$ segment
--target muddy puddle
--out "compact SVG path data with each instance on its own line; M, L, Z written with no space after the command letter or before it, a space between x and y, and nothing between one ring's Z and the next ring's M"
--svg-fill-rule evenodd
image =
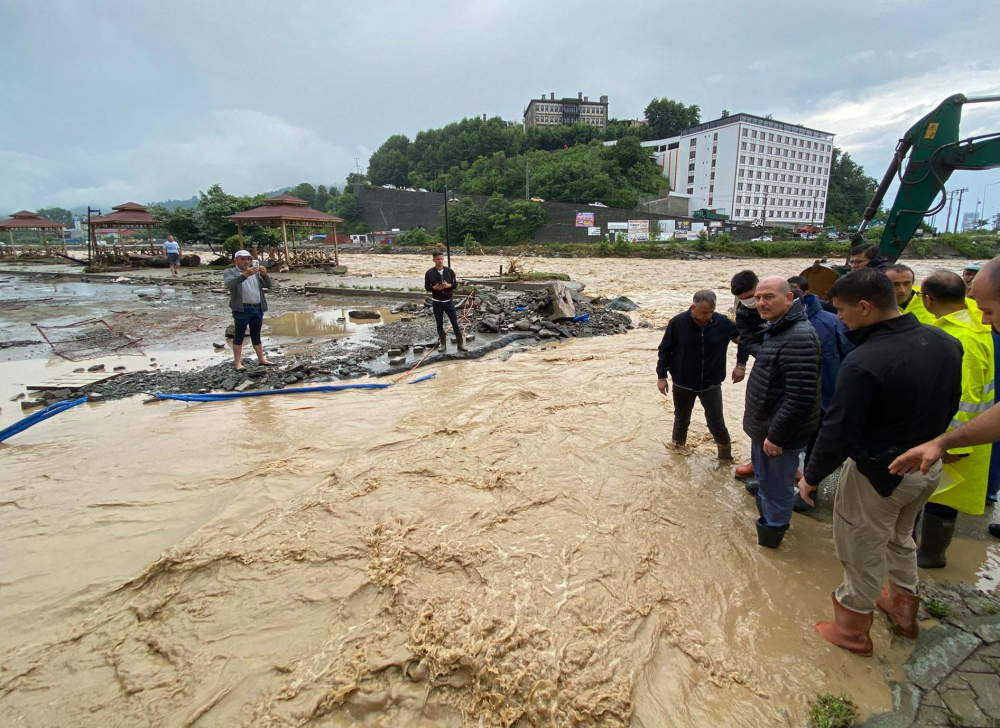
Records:
M830 615L829 593L841 579L828 521L796 515L781 550L768 553L756 546L755 507L726 464L718 463L698 404L686 452L666 448L673 407L653 386L658 331L638 331L439 364L435 379L385 390L252 398L226 402L141 404L140 397L77 407L0 445L0 598L0 712L6 724L32 726L453 726L801 727L815 692L848 693L866 713L890 707L888 680L898 676L911 645L875 619L875 658L866 660L829 646L815 633L813 623ZM970 519L949 553L949 566L928 576L992 587L1000 577L1000 543L983 539L984 519ZM740 430L745 385L724 385L724 393L736 458L748 458L749 445ZM185 365L186 351L122 358L127 366ZM641 302L668 268L633 271L632 294ZM703 270L721 281L740 264L716 262ZM676 275L686 280L698 272L682 266Z
M399 314L393 314L390 308L364 308L356 306L347 308L324 307L314 311L281 313L265 317L264 333L274 336L291 337L314 337L337 338L351 337L359 341L368 340L374 332L375 327L391 323L400 319ZM363 313L361 316L351 316L351 311Z

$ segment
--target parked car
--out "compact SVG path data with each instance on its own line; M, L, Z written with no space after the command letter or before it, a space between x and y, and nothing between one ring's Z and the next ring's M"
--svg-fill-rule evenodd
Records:
M541 198L537 197L531 197L529 201L539 203L545 202L545 200Z
M817 239L817 235L815 234L808 234L806 237L807 240L815 240Z
M607 208L607 205L604 204L600 202L596 202L589 203L589 206L599 207L603 208Z
M425 192L423 193L429 192L429 190L424 188L418 188L417 192Z
M754 238L753 237L752 242L772 242L773 240L771 236L759 236L761 237Z
M381 186L386 189L397 189L395 185L389 184L385 184Z
M405 191L414 192L418 191L416 189L411 187L407 187L406 189L405 187Z

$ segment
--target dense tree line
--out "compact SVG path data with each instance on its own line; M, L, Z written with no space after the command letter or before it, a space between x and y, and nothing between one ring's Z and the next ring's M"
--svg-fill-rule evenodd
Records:
M871 201L877 187L877 180L867 175L862 167L851 159L850 155L839 148L834 146L831 158L830 180L827 195L825 224L842 230L861 221L865 209Z

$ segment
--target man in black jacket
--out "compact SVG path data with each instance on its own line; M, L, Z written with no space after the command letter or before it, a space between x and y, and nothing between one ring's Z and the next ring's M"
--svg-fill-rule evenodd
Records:
M731 291L736 299L734 306L735 321L740 337L737 349L737 360L732 375L732 381L737 384L745 378L747 364L751 356L756 357L764 338L765 323L756 308L756 300L754 296L759 280L756 274L751 270L742 270L731 278ZM748 462L735 468L735 478L751 478L754 474L752 462ZM756 496L758 485L754 482L748 482L747 488L750 493Z
M861 243L851 248L849 252L848 265L852 270L860 270L866 267L879 270L884 270L890 266L891 262L886 257L882 256L878 247L868 243Z
M425 289L432 295L432 306L439 337L439 347L441 352L445 352L447 348L447 337L444 330L444 316L448 315L457 343L457 347L460 352L468 351L464 343L463 331L459 325L453 299L454 292L457 286L457 279L453 270L444 266L444 253L437 249L433 254L434 267L425 272Z
M669 388L667 377L668 371L674 383L673 399L675 411L672 438L675 444L684 446L695 400L700 400L705 410L707 425L716 443L719 460L731 460L731 438L725 423L721 385L726 373L726 352L730 342L738 341L738 332L735 324L728 318L715 312L717 296L710 289L695 293L690 309L670 320L660 345L657 366L658 390L666 396Z
M837 554L844 568L844 579L833 595L835 621L816 624L817 631L829 642L862 655L873 653L869 633L876 605L886 612L906 636L916 637L919 603L916 546L912 536L916 517L941 480L941 467L938 462L927 472L894 477L887 468L892 460L904 450L943 433L957 411L961 391L962 347L959 341L937 328L921 324L912 314L900 314L891 281L880 270L860 269L837 280L829 293L857 348L844 360L838 376L837 387L798 491L807 503L816 486L846 460L835 496L833 533ZM886 571L891 585L888 590L880 588Z
M778 275L761 280L756 289L755 298L760 316L769 323L747 386L743 429L752 440L751 451L754 473L760 484L757 496L760 516L757 522L758 542L762 547L778 548L789 525L795 496L795 476L799 461L819 423L821 400L820 380L821 348L819 337L806 315L801 301L795 299L787 281Z

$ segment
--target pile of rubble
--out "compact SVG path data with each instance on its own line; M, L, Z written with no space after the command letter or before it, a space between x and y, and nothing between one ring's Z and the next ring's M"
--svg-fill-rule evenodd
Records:
M580 292L572 291L562 284L554 283L545 290L525 293L515 297L507 297L492 293L479 294L468 314L474 329L482 332L501 333L512 331L531 331L541 338L561 337L565 338L623 334L634 327L630 318L619 311L632 309L627 308L615 310L615 306L603 305L602 299L587 296Z

